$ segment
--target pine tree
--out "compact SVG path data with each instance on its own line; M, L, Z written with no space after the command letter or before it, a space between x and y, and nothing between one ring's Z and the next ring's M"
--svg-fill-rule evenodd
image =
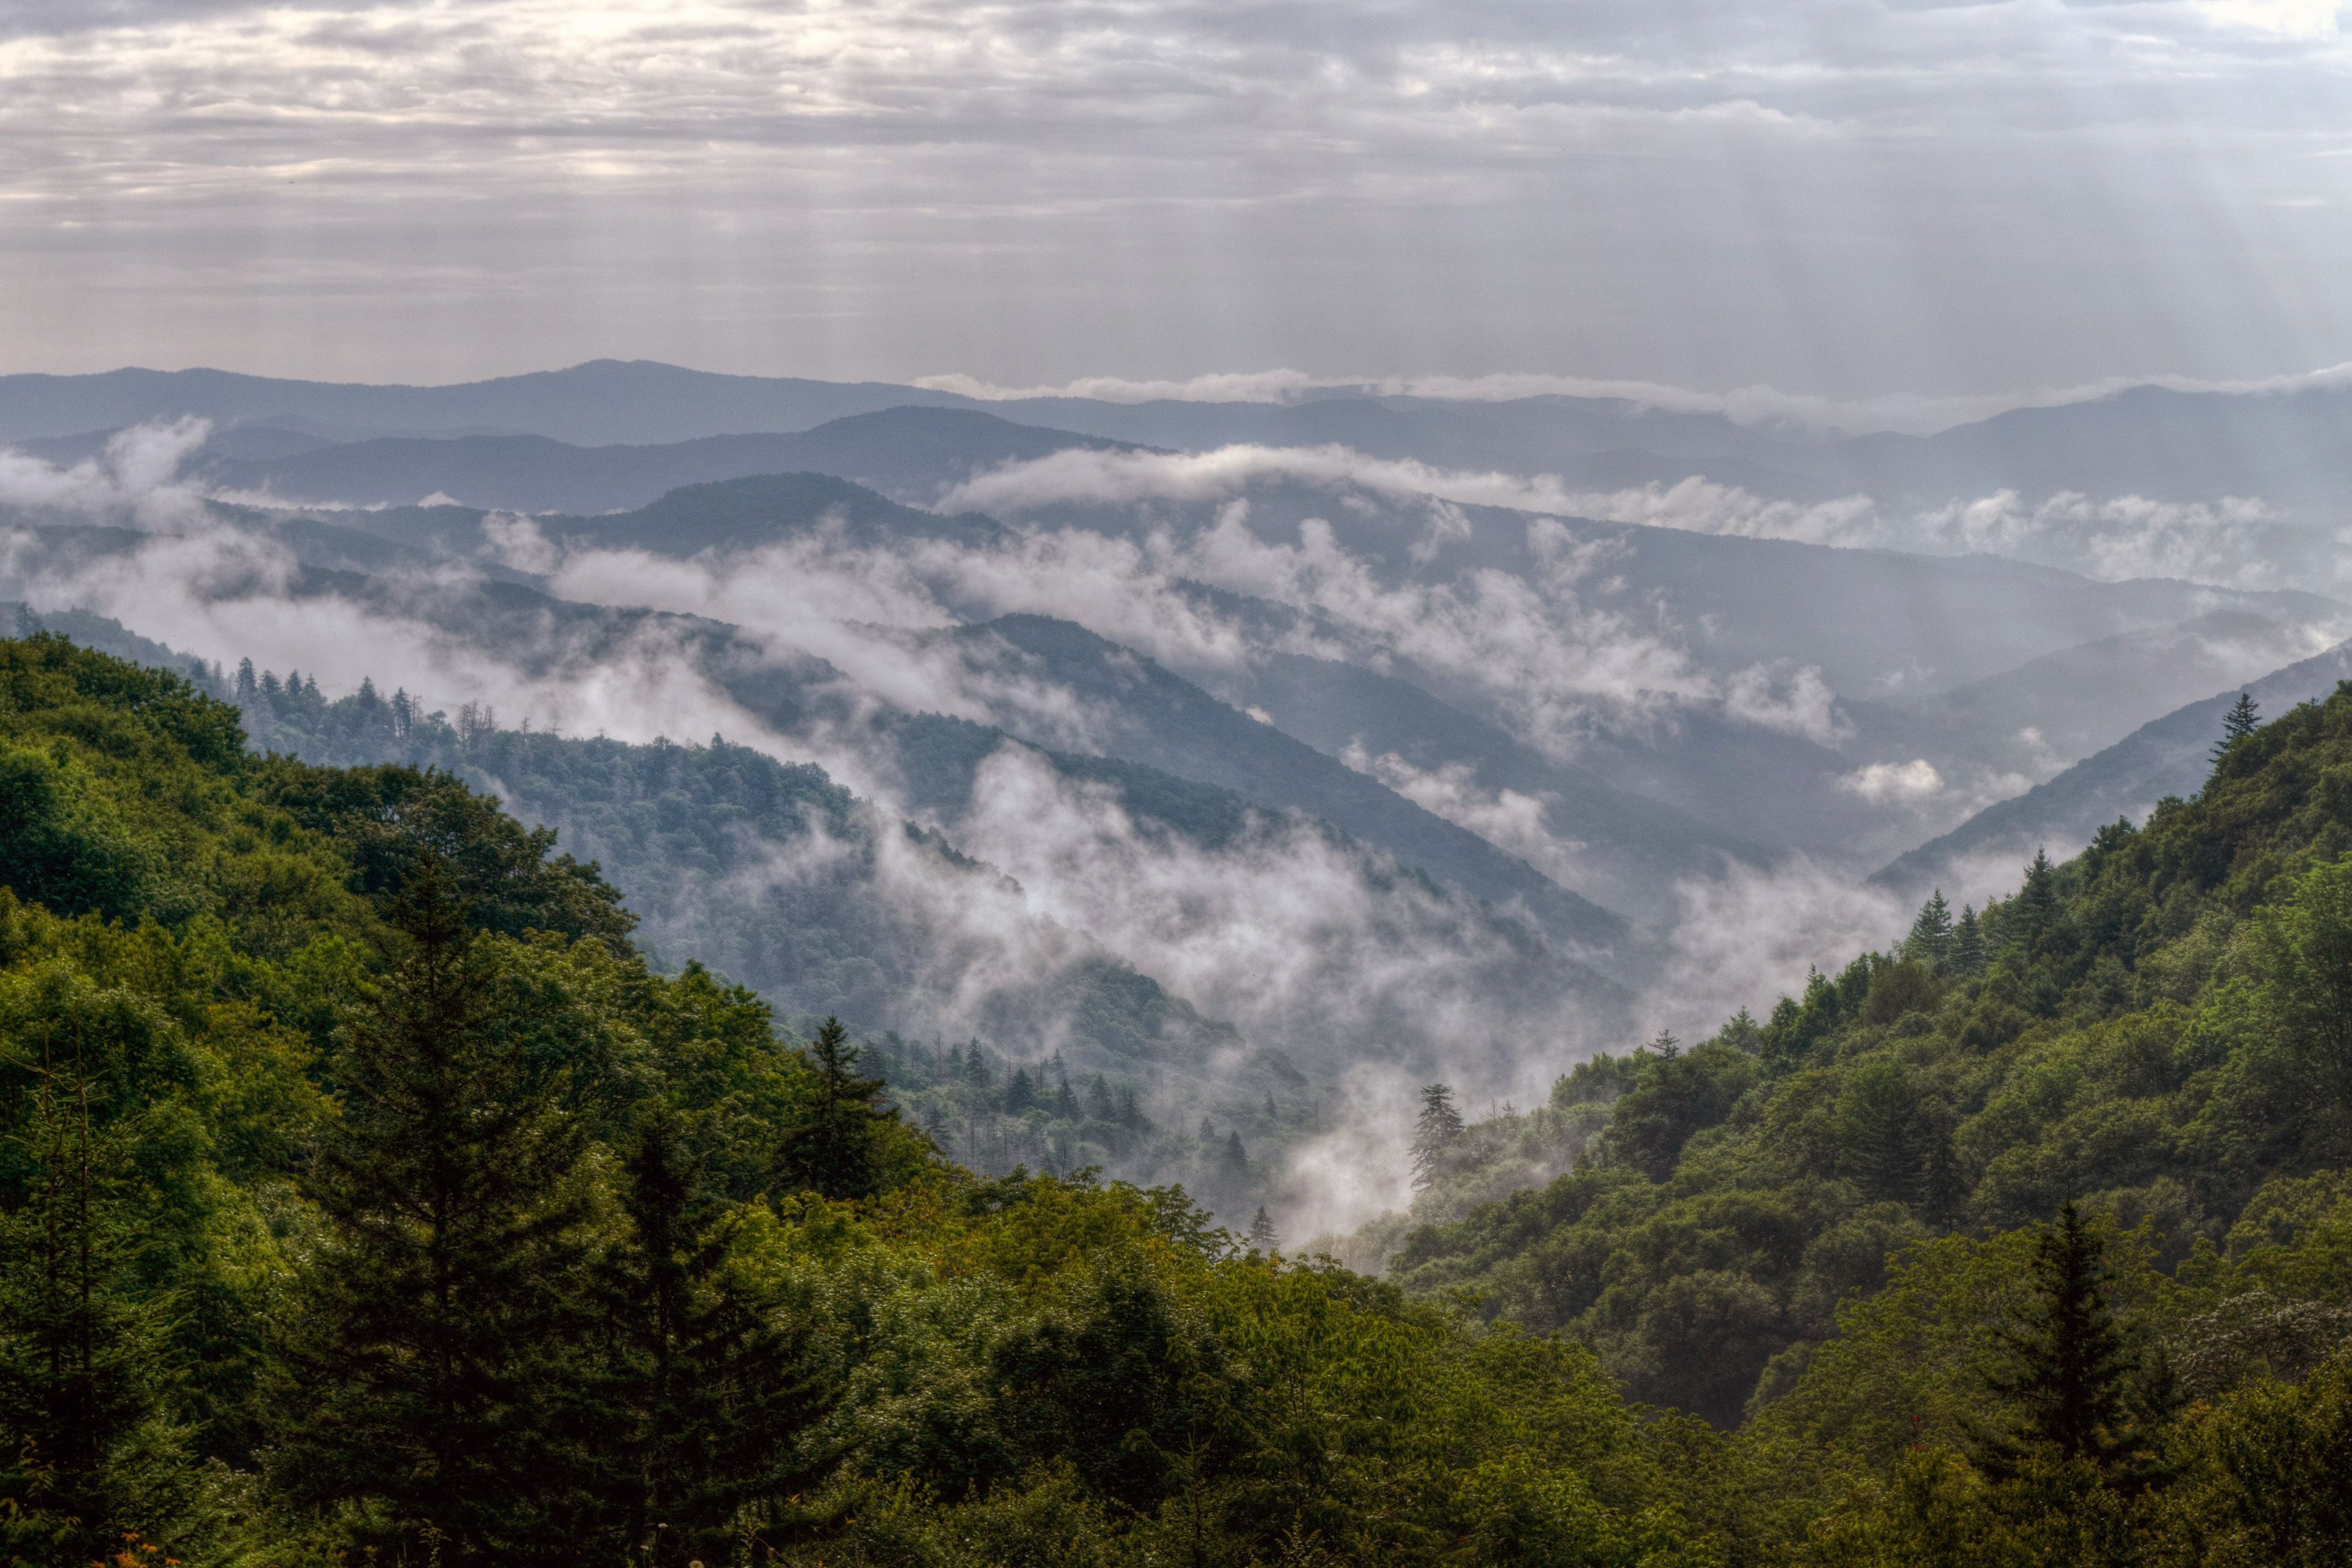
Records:
M1256 1209L1246 1237L1246 1245L1251 1250L1269 1255L1278 1252L1280 1243L1278 1234L1265 1206L1261 1205Z
M1006 1114L1016 1116L1036 1105L1036 1097L1032 1079L1024 1068L1016 1068L1005 1091L1003 1109Z
M574 1557L595 1436L565 1397L594 1331L588 1310L584 1130L566 1103L565 1078L500 1005L498 944L469 931L438 859L422 859L394 912L393 962L374 1003L349 1024L333 1067L345 1110L303 1180L326 1225L326 1240L303 1273L298 1310L288 1314L275 1465L290 1496L314 1505L364 1503L383 1521L391 1552L423 1557L430 1542L446 1563L554 1562Z
M789 1185L839 1200L869 1196L877 1189L881 1175L877 1156L885 1125L898 1119L898 1109L879 1104L887 1086L883 1080L859 1075L859 1051L837 1019L826 1018L805 1053L813 1073L799 1102L789 1115L779 1152L780 1173Z
M1951 913L1943 894L1937 888L1919 911L1903 945L1903 957L1939 972L1946 968L1951 961L1954 931Z
M1972 905L1964 905L1960 917L1954 926L1949 963L1953 973L1965 976L1982 972L1986 958L1983 922Z
M2038 950L2056 921L2058 910L2055 869L2044 848L2041 848L2026 868L2020 890L2002 909L2001 931L2004 940L2015 943L2030 954Z
M2153 1441L2137 1418L2146 1404L2140 1365L2111 1312L2103 1239L2070 1200L2039 1240L2033 1268L2034 1300L2021 1326L2004 1327L1995 1337L2010 1361L2010 1370L1987 1379L1991 1391L2010 1404L2015 1417L2006 1428L1978 1427L1971 1434L1977 1465L1996 1479L2014 1476L2035 1453L2094 1464L2102 1471L2124 1479L2145 1472Z
M1880 1058L1864 1063L1851 1073L1837 1109L1838 1165L1872 1200L1918 1203L1924 1191L1926 1132L1907 1074L1899 1063Z
M2227 756L2236 742L2252 734L2260 725L2259 709L2248 691L2242 691L2224 716L2221 735L2209 752L2209 761L2216 766Z
M1078 1100L1066 1078L1063 1078L1058 1083L1054 1100L1053 1112L1055 1117L1066 1121L1075 1121L1081 1115Z
M1418 1190L1427 1187L1435 1178L1444 1154L1464 1131L1464 1121L1454 1106L1450 1088L1442 1082L1425 1086L1422 1091L1422 1110L1417 1120L1412 1148L1412 1185Z
M1236 1130L1229 1131L1220 1155L1219 1167L1220 1174L1229 1179L1236 1179L1247 1174L1248 1162L1244 1147Z
M728 1265L729 1247L746 1209L727 1201L711 1172L706 1121L657 1105L640 1114L623 1169L622 1199L628 1232L603 1264L604 1296L623 1354L610 1390L626 1436L606 1452L609 1465L601 1488L625 1542L656 1541L654 1562L669 1564L725 1559L737 1514L746 1504L782 1500L814 1478L819 1456L798 1453L800 1436L824 1413L828 1390L810 1367L781 1302Z
M118 1129L102 1124L92 1105L104 1095L82 1058L85 1030L76 1019L41 1029L37 1057L0 1057L0 1063L30 1078L29 1113L18 1132L13 1172L24 1201L0 1212L0 1495L50 1521L64 1561L94 1561L110 1554L120 1517L108 1462L120 1443L160 1406L163 1328L154 1302L137 1292L134 1268L141 1225L123 1193L125 1154ZM0 1524L0 1545L14 1543Z

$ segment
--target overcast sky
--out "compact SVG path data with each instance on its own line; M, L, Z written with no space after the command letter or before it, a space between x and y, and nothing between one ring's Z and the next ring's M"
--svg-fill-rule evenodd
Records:
M0 0L0 371L196 364L349 379L451 380L621 355L744 372L898 379L955 373L1009 386L1291 366L1317 374L1546 373L1726 389L1759 384L1835 396L1997 392L2159 374L2252 379L2352 361L2352 8L2328 0L1935 4L1930 0L1393 0L1364 4L1228 0L411 0L383 5L225 0Z

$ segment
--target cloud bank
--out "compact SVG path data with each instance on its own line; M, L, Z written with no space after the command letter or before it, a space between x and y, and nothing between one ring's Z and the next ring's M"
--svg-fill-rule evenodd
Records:
M1577 384L1799 388L1835 410L1915 387L1935 401L2171 370L2210 380L2251 380L2352 354L2352 311L2334 279L2352 223L2341 118L2352 44L2326 0L1930 5L1756 0L1213 6L1163 0L874 0L856 5L637 0L132 0L100 6L29 0L0 15L0 183L12 219L0 241L0 327L28 369L163 362L409 379L457 378L604 354L866 380L960 369L1004 386L1060 386L1103 368L1182 389L1218 366L1275 363L1415 387L1415 370L1442 366L1473 389L1496 369L1561 373ZM1281 377L1211 380L1257 395Z

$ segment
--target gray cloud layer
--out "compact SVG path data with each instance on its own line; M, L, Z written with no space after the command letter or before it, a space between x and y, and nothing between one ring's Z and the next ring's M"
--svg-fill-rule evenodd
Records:
M2077 384L2116 374L2272 375L2352 357L2352 310L2333 274L2352 237L2346 20L2334 0L1934 5L1853 0L1594 0L1580 4L1308 3L646 0L34 3L0 16L0 316L17 369L203 362L286 373L443 379L615 353L775 373L898 376L960 371L1017 384L1108 371L1143 378L1277 363L1347 374L1534 370L1725 388L1761 382L1839 395Z

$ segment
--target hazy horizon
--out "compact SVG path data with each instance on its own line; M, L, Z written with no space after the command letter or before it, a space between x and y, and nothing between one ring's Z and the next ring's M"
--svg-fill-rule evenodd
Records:
M2334 0L2199 0L2136 4L1693 0L1669 5L1078 5L994 6L923 0L775 8L737 0L551 8L540 0L454 0L432 7L350 0L123 0L14 6L0 26L1 328L16 365L70 374L143 360L325 379L445 383L609 355L837 380L968 374L1019 387L1105 374L1157 381L1270 364L1348 375L1530 372L1720 390L1759 384L1830 399L1975 396L2167 376L2257 381L2352 359L2352 306L2336 276L2352 239L2352 171L2341 116L2352 50Z
M1549 396L1619 401L1664 412L1718 414L1740 425L1782 426L1832 434L1930 434L2020 409L2058 407L2147 386L2187 393L2278 394L2352 384L2352 361L2248 379L2211 379L2172 374L2112 376L2093 382L1939 395L1907 389L1863 397L1834 397L1815 390L1763 384L1709 388L1522 370L1461 374L1433 373L1376 374L1325 374L1291 368L1205 372L1180 378L1143 378L1092 373L1051 384L1006 384L958 370L896 379L881 375L812 375L791 370L731 371L665 360L593 356L558 363L534 364L449 379L405 381L387 376L304 376L258 370L236 363L122 363L67 372L33 364L0 364L0 381L19 377L85 378L132 371L171 374L208 373L339 386L443 390L571 373L607 364L642 365L753 381L804 381L830 384L904 386L985 403L1065 399L1125 404L1152 401L1285 405L1328 396L1404 397L1476 404Z

